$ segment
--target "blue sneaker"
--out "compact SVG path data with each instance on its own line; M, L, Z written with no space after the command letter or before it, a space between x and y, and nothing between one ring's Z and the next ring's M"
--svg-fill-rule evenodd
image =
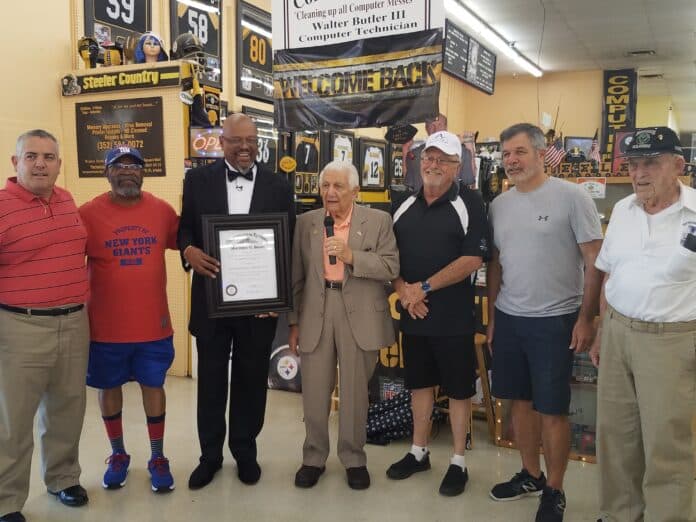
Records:
M105 462L109 465L108 466L103 478L103 487L106 489L117 489L125 485L127 477L130 460L130 455L123 453L116 453L107 458Z
M167 492L175 489L174 480L170 471L168 458L163 457L158 457L151 459L148 463L148 467L151 477L152 490L155 492Z

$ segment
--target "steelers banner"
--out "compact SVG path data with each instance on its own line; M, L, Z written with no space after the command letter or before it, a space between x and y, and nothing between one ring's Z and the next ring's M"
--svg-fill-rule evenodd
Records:
M287 130L326 129L337 129L385 126L397 123L421 122L439 113L438 103L442 65L442 33L440 29L423 31L309 48L280 50L275 53L274 73L275 120L279 129Z
M603 95L604 99L603 104L602 142L601 150L603 163L612 161L615 144L615 132L625 130L631 130L635 129L637 94L637 75L635 69L626 69L622 70L604 70Z

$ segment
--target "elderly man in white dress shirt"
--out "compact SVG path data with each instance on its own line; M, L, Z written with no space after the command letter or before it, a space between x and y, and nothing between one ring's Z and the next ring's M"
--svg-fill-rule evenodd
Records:
M595 266L606 274L602 303L603 325L590 353L594 364L599 366L598 413L598 448L600 507L603 521L694 521L694 466L691 422L696 406L696 191L678 182L685 164L678 138L671 129L663 127L637 129L625 152L635 193L618 202L614 208L603 246Z

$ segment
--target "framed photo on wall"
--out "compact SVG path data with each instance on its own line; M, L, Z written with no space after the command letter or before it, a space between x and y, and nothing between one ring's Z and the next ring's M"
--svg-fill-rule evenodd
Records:
M384 191L387 186L387 167L388 167L386 150L387 146L385 140L380 140L361 138L359 141L359 158L360 164L359 171L361 191Z
M242 106L242 112L250 117L256 125L258 133L258 152L256 161L272 172L277 172L278 152L278 134L274 127L273 113L264 111L247 106Z
M151 29L151 0L123 0L119 1L109 0L84 0L84 35L93 36L101 45L116 42L119 37L126 38L131 37L137 41L141 34Z
M577 147L587 161L589 161L590 154L592 143L592 137L586 137L568 136L564 138L564 147L566 151L570 154L574 151L572 150Z

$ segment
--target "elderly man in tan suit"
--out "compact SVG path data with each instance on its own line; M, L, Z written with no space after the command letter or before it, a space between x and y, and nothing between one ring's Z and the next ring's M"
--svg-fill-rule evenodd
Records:
M303 464L295 476L295 486L306 488L314 486L323 472L330 448L328 424L332 391L335 387L336 365L338 361L340 385L338 456L346 470L348 485L353 489L367 489L370 484L365 451L368 398L368 381L375 367L379 349L394 343L394 333L384 286L384 282L394 280L399 274L399 258L390 215L385 212L355 205L354 200L359 190L357 170L351 163L332 161L320 173L320 189L324 207L299 216L295 230L293 249L293 280L294 310L289 315L290 332L289 339L290 348L301 356L303 405L306 436L303 448Z

